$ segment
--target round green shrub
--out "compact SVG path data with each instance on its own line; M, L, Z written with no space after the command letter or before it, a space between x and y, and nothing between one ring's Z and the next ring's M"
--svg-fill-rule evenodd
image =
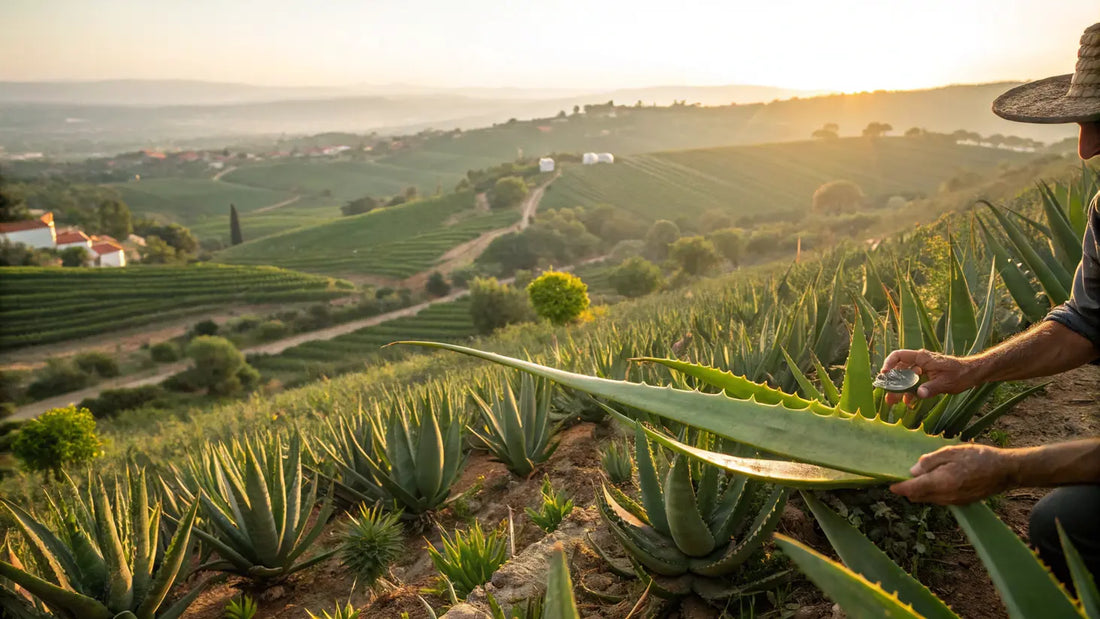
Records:
M343 565L348 568L359 582L369 587L388 572L389 566L404 553L403 529L399 520L400 512L382 512L379 505L369 509L364 503L360 508L360 516L352 516L342 532L339 553Z
M177 361L181 358L179 347L174 342L168 341L164 341L151 346L150 351L151 358L158 363L167 363Z
M626 260L614 269L609 276L609 281L619 294L628 297L636 297L645 295L655 291L662 285L663 276L659 267L639 256L635 256Z
M23 424L12 442L12 452L24 468L33 471L47 471L52 473L56 479L60 479L63 469L67 466L88 462L100 454L101 444L96 431L96 423L91 412L87 409L71 406L49 410L38 417Z
M587 285L578 277L570 273L554 271L546 271L527 286L528 296L535 311L539 316L547 319L556 325L562 325L574 321L588 308L590 301L587 292Z

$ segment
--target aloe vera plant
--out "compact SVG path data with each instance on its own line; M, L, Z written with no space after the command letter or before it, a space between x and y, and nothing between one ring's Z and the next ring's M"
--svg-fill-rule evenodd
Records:
M472 391L471 395L480 409L480 424L468 428L475 438L513 473L522 477L532 474L536 466L547 460L558 446L551 440L558 426L551 423L550 409L552 386L548 381L536 379L528 374L522 374L519 379L518 398L512 387L511 382L504 379L499 397L493 398L492 404L487 404L485 399Z
M597 500L601 515L632 561L635 571L649 581L657 594L674 597L695 593L707 598L724 598L755 593L780 583L789 573L782 570L759 570L758 552L778 523L786 500L787 492L741 476L731 476L710 465L695 466L682 453L668 463L659 449L651 450L649 440L639 424L636 429L635 443L641 493L638 503L614 487L604 486ZM758 575L750 583L736 575L754 571ZM752 507L764 497L757 509Z
M204 589L207 583L200 584L170 606L165 604L170 590L185 569L198 503L193 501L176 527L167 548L162 548L159 537L161 513L159 505L150 506L144 472L132 468L110 493L100 479L93 479L84 493L70 482L71 498L51 502L54 529L10 501L3 500L3 504L18 530L22 532L37 570L30 570L6 561L0 561L0 575L30 593L55 616L73 619L89 619L179 617Z
M277 434L264 438L211 446L183 470L175 469L175 476L168 489L190 501L197 496L203 505L204 526L195 528L195 535L219 557L204 567L208 569L232 573L262 581L279 579L328 558L335 550L319 553L308 559L300 560L315 542L333 512L331 492L326 493L319 511L311 524L311 515L318 501L319 483L306 478L303 472L301 438L295 433L286 443Z
M478 522L466 531L455 531L453 535L448 535L445 531L441 531L442 549L437 549L433 546L428 547L429 556L440 574L440 588L451 588L458 599L465 599L474 588L489 581L490 577L507 560L508 538L503 526L487 531L483 530Z
M796 564L852 617L922 617L944 619L959 617L946 604L915 579L906 573L848 522L810 495L803 496L843 563L836 562L792 539L776 533L777 542ZM1079 602L1073 601L1029 548L982 503L950 509L975 547L1000 593L1010 616L1014 619L1081 618L1097 619L1100 615L1100 594L1076 552L1063 535L1062 544L1070 563Z

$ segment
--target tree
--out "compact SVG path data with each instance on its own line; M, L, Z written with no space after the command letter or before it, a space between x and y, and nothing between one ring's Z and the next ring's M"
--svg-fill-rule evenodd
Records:
M30 214L24 201L12 193L10 185L5 183L2 173L0 173L0 222L18 221L30 218Z
M578 105L574 105L573 108L573 113L574 115L578 115L580 112L580 106Z
M645 236L645 255L654 260L664 260L668 255L668 246L680 237L680 228L674 223L667 220L658 220L650 227Z
M259 379L258 372L247 363L243 354L227 339L216 336L198 336L187 345L186 354L195 364L186 371L185 381L196 388L205 389L212 395L231 395L251 386Z
M92 414L88 409L71 406L49 410L21 426L12 443L12 452L25 468L32 471L49 471L57 481L61 481L63 469L67 466L85 463L100 455L101 444L96 432L96 424Z
M496 209L501 209L510 208L520 203L528 194L528 188L525 182L522 178L515 176L506 176L497 180L494 185L489 198L491 208Z
M838 137L839 126L835 123L826 123L820 128L816 130L811 134L813 138L826 140L839 138Z
M425 286L426 291L433 296L440 297L447 295L450 291L451 287L441 272L435 270L429 277Z
M512 324L530 321L534 318L527 295L522 291L500 282L494 278L475 278L470 283L470 313L475 327L479 333L487 334L499 328Z
M102 233L110 236L118 240L126 240L132 232L131 212L126 204L119 199L109 198L100 202L96 210L96 217L98 221L98 230Z
M240 245L243 241L243 236L239 220L239 216L234 204L230 204L230 236L231 245Z
M533 308L538 315L556 325L563 325L575 320L588 308L590 301L587 292L587 285L578 277L570 273L554 271L546 271L527 286L527 292Z
M864 194L859 186L849 180L834 180L821 185L814 193L812 199L812 211L827 215L831 215L858 210L863 204L865 199Z
M176 262L177 258L176 250L158 236L154 235L145 237L146 244L140 250L143 263L152 264L170 264Z
M718 253L735 267L738 267L744 253L746 242L745 235L739 230L735 228L724 228L711 233L708 238L714 246Z
M684 272L690 275L698 275L704 273L718 263L719 257L713 244L702 236L682 237L668 247L669 257L676 261Z
M660 288L663 278L659 267L639 256L635 256L626 260L611 271L609 279L610 283L620 295L628 297L636 297L646 295Z
M927 132L926 130L920 127L912 127L905 132L905 137L920 137L926 134Z
M5 238L0 238L0 266L48 266L56 263L56 255L53 249L37 249L29 247L21 243L14 243Z
M146 238L146 243L151 236L157 237L172 248L175 253L174 258L179 261L185 261L194 255L199 246L198 241L189 229L177 223L173 223L162 225L155 221L147 219L139 219L134 225L135 233Z
M699 221L699 227L703 232L731 227L733 223L732 219L726 211L719 209L710 209L702 214Z
M365 196L348 202L341 207L342 214L346 216L361 214L374 210L380 206L380 202L376 199L370 196Z
M63 267L82 267L88 262L88 253L86 247L76 246L67 248L61 251L59 255L61 259Z
M893 130L893 127L889 124L872 121L864 129L862 133L865 137L875 138L880 137Z

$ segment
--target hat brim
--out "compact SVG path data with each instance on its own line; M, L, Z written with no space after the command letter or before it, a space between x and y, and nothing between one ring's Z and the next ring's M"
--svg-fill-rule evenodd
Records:
M1051 124L1100 121L1100 97L1066 97L1072 78L1072 73L1035 81L1014 88L999 96L992 104L994 114L1011 121Z

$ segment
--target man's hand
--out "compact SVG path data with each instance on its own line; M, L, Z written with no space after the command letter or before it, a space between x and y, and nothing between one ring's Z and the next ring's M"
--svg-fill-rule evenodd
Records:
M885 372L894 368L905 369L912 369L926 378L925 382L918 387L915 397L923 399L944 393L957 394L978 384L975 374L976 362L972 360L935 353L925 350L903 350L895 350L886 358L881 371ZM885 397L888 404L894 404L902 400L902 394L887 393ZM915 399L912 393L907 393L903 395L907 404L911 404Z
M893 484L890 488L894 493L904 496L915 502L928 502L944 505L965 505L998 494L1013 486L1017 477L1015 460L1008 451L978 444L963 444L946 447L924 456L909 470L914 478Z

